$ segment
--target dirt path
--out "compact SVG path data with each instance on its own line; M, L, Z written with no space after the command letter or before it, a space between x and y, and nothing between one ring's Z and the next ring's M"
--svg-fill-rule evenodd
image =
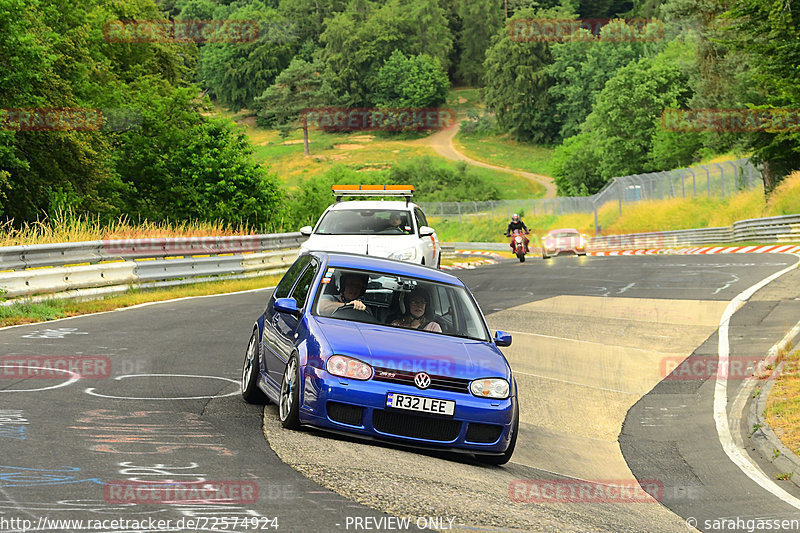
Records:
M544 198L555 198L557 190L552 178L543 175L522 171L517 169L489 164L468 157L456 149L453 144L453 139L457 133L459 128L458 121L454 125L439 131L432 135L418 141L429 145L440 155L448 159L459 161L463 161L476 166L518 174L526 178L541 184L546 190Z

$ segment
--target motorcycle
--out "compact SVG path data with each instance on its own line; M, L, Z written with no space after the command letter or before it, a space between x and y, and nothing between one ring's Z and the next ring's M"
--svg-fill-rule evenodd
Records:
M511 236L507 232L505 236L510 236L512 237L511 245L514 252L520 262L524 262L526 253L529 251L526 245L524 236L526 233L519 229L514 229Z

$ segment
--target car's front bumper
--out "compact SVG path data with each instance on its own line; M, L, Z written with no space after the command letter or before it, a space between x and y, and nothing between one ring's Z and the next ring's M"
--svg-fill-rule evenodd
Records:
M300 416L301 423L324 429L358 435L363 437L395 441L424 448L447 449L480 453L502 453L509 447L515 400L511 398L500 400L478 398L470 394L431 389L421 390L413 386L369 380L363 381L349 380L332 376L324 370L305 365L302 369L304 385ZM456 401L455 411L452 417L431 415L386 407L387 392L403 393L417 396Z

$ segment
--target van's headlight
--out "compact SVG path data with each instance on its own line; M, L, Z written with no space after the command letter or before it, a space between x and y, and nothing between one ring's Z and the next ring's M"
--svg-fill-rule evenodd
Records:
M389 255L389 258L404 261L412 261L416 259L417 252L416 248L410 248L395 252Z
M499 399L504 399L509 396L510 388L509 384L505 379L497 378L486 378L473 381L470 385L470 391L474 396L481 397Z
M333 355L326 361L326 368L329 373L336 376L360 380L367 380L371 378L372 374L372 366L350 357L339 355Z

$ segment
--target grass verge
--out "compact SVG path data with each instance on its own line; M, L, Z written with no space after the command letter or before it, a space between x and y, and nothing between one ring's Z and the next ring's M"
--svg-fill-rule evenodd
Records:
M515 141L507 135L485 134L466 134L459 132L453 140L455 147L470 158L491 164L549 176L553 176L551 166L553 149Z
M792 353L783 357L785 368L789 369L776 377L767 402L764 418L781 441L796 454L800 454L800 374L797 369L800 362L800 350L796 350ZM779 354L779 362L781 358Z
M194 284L178 287L150 290L132 289L124 294L88 301L82 301L53 299L35 303L22 301L9 306L0 306L0 327L21 324L40 322L81 315L114 310L144 303L161 301L185 297L221 294L270 287L276 285L282 275L271 275L262 277L237 280L227 280Z

